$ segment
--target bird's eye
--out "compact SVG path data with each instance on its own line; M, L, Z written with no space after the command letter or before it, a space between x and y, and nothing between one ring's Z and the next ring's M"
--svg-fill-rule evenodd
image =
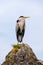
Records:
M17 24L19 21L20 20L17 20Z

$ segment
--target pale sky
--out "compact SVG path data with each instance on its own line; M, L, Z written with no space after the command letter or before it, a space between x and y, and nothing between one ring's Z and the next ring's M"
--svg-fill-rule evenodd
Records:
M17 20L19 16L30 16L30 19L27 19L26 22L26 26L25 35L23 39L23 42L29 44L30 46L31 47L38 58L39 59L43 60L43 0L0 0L0 65L5 59L5 57L12 48L12 44L16 44L17 43L15 29L16 24L16 20Z

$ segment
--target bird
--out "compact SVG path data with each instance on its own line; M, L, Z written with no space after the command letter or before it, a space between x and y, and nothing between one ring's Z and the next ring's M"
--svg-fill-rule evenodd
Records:
M25 19L30 18L30 16L21 16L17 19L16 24L16 34L17 40L20 44L22 42L25 32Z

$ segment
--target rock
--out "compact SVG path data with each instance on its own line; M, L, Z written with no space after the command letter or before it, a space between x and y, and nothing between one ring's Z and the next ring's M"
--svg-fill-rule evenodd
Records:
M4 61L1 65L43 65L43 61L39 61L33 51L30 47L29 45L25 44L16 44L18 45L13 45L13 49L9 52L5 59L5 63Z

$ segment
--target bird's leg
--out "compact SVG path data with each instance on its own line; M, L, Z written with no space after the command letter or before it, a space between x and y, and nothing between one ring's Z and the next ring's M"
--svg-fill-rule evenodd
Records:
M19 40L17 43L18 44L20 44Z
M23 45L23 41L22 39L22 43Z

